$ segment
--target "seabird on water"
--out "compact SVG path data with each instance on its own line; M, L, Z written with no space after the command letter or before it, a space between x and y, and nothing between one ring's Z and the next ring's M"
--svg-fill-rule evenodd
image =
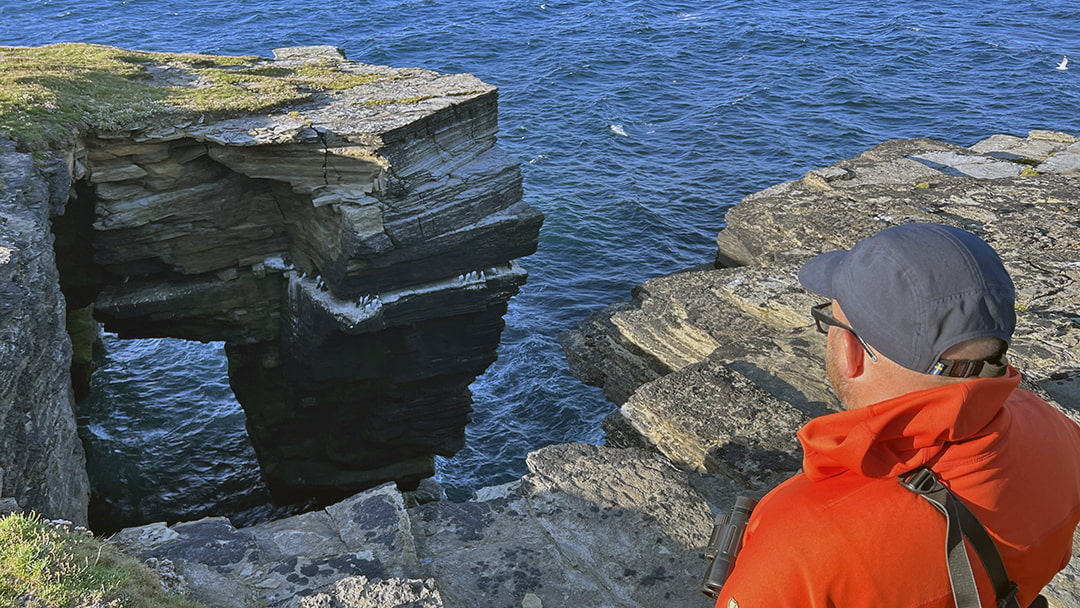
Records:
M1056 69L1061 70L1067 70L1068 68L1068 61L1069 61L1067 56L1063 56L1062 60L1059 63L1056 67Z

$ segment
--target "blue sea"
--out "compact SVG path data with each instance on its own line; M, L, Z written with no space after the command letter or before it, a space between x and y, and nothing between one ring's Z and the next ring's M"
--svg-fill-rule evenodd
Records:
M527 452L552 443L603 441L600 420L615 407L570 375L556 337L607 304L628 299L630 288L652 277L710 262L726 210L746 195L856 154L887 139L928 137L968 146L992 134L1048 129L1080 134L1080 4L1070 0L958 0L871 2L805 0L641 1L623 0L0 0L0 45L88 42L145 50L271 56L273 47L334 44L359 62L473 74L500 88L501 145L522 164L527 202L547 215L537 253L523 261L530 281L511 303L498 360L473 386L475 412L463 451L438 463L439 478L454 499L522 475ZM145 521L244 511L264 500L253 453L244 434L242 413L228 389L222 346L165 340L121 341L107 335L93 394L82 410L83 435L93 454L98 498L121 506ZM1054 69L1065 55L1076 57L1074 70Z

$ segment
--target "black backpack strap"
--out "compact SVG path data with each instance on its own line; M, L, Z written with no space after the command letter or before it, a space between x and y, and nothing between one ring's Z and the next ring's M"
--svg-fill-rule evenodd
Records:
M992 583L996 595L998 608L1020 608L1016 596L1018 588L1010 579L994 543L986 530L970 510L940 482L929 468L921 467L899 478L901 485L918 494L932 504L947 517L946 551L949 571L955 605L959 608L980 608L980 603L972 569L963 541L966 536L979 558Z

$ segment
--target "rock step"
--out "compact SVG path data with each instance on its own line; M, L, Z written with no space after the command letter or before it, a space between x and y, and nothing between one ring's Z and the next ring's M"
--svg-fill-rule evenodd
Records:
M477 500L464 503L432 502L406 510L402 495L389 484L362 493L326 509L238 530L220 517L167 526L161 523L127 529L113 536L110 541L181 578L189 595L213 606L236 608L250 606L320 608L367 606L495 607L591 605L621 607L700 606L704 599L698 589L707 563L701 557L711 529L711 511L695 486L718 502L730 502L742 488L720 477L685 473L657 454L639 450L573 444L547 447L528 456L529 473L517 482L482 491Z
M252 605L277 606L299 606L300 598L319 590L328 590L343 579L361 576L371 579L409 581L421 573L402 497L392 484L385 484L324 509L237 530L225 518L214 517L168 526L158 523L123 530L112 537L111 542L159 567L165 562L182 579L189 595L212 606L224 608L245 608Z

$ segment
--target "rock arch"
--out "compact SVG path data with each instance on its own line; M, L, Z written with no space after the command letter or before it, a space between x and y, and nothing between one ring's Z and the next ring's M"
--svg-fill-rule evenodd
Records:
M169 337L226 342L232 387L248 418L248 428L271 492L282 500L311 497L338 498L391 479L407 485L433 473L433 455L451 455L461 447L472 403L468 385L494 361L507 303L527 277L515 260L534 252L543 216L523 202L519 166L497 146L497 90L473 77L363 65L322 50L275 50L277 67L330 62L351 74L378 73L369 84L317 94L310 103L283 108L268 115L193 120L115 132L88 131L63 153L58 178L73 195L54 219L58 265L69 308L93 307L94 317L123 338Z

